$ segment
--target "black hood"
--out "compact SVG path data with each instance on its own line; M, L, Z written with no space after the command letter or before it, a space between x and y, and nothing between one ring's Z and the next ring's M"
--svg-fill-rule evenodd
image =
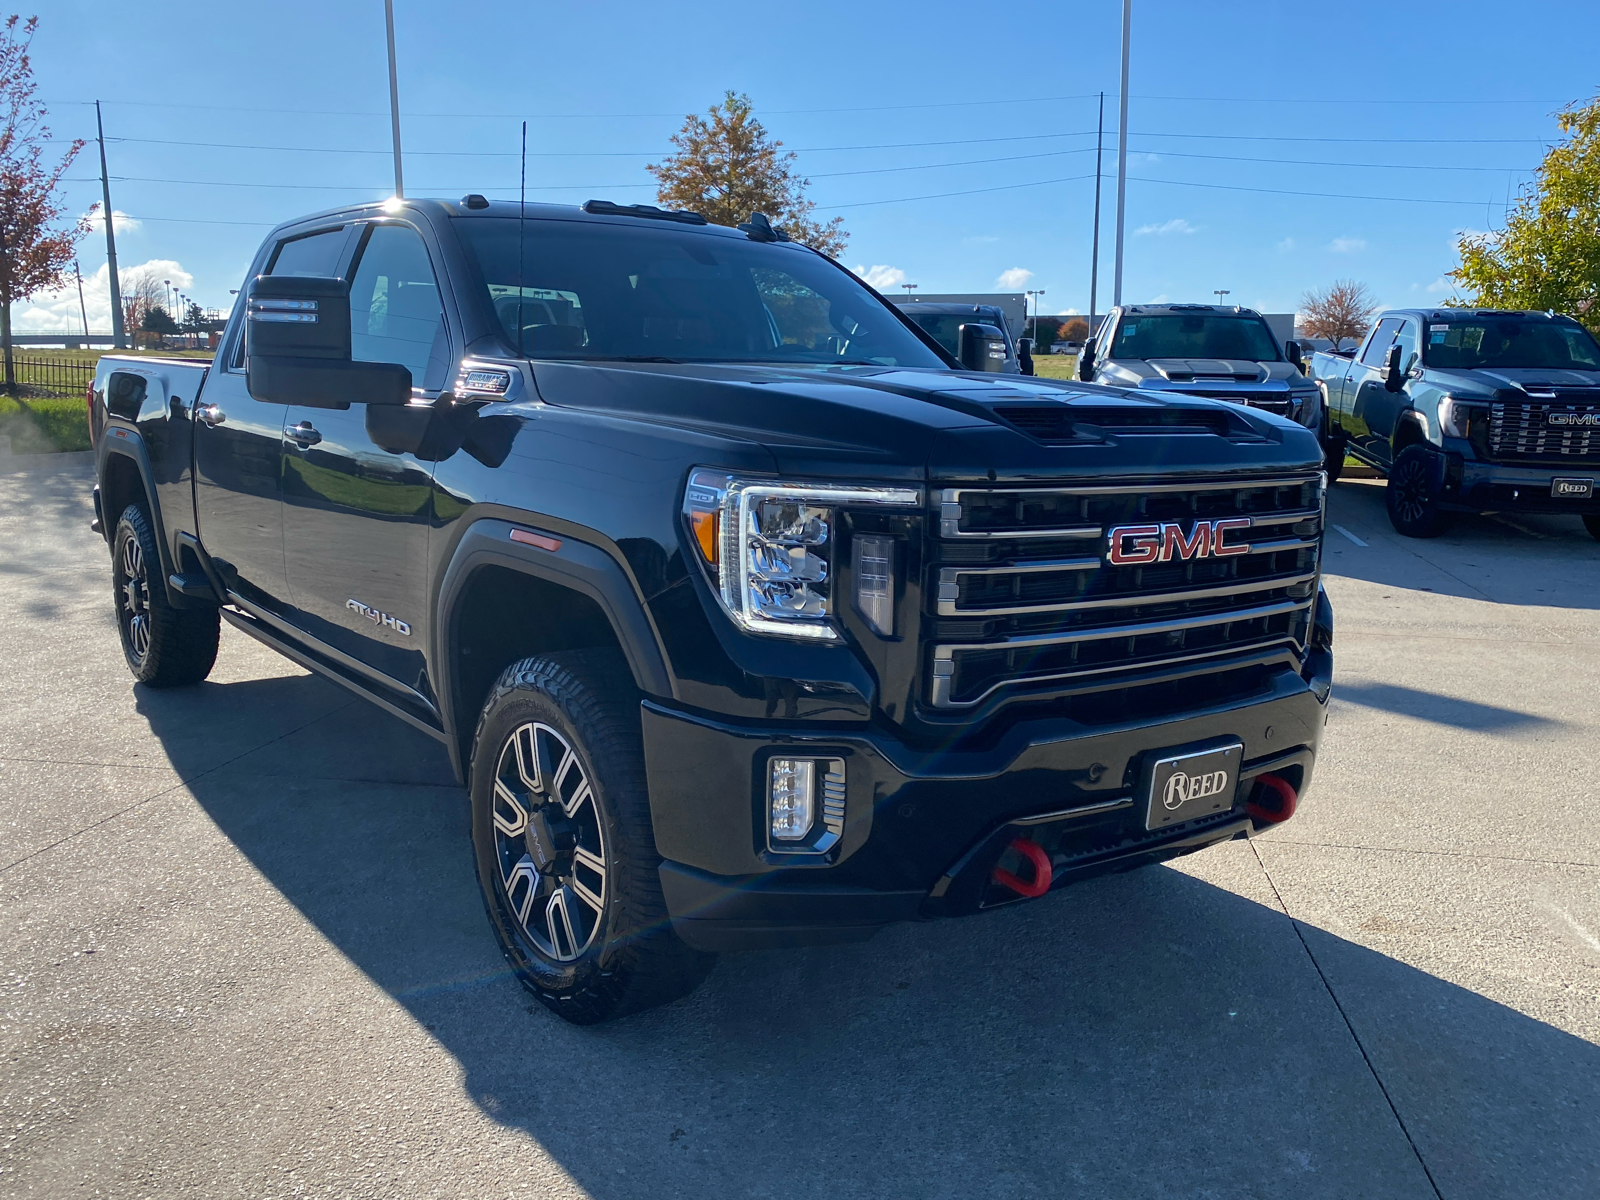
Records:
M1276 470L1318 465L1322 455L1313 435L1240 406L1169 393L1130 391L1065 381L928 369L682 364L582 364L541 361L533 365L538 391L544 403L627 415L762 444L785 474L893 479L1052 478L1062 475L1190 472L1202 470ZM1051 432L1075 428L1077 434L1065 442Z

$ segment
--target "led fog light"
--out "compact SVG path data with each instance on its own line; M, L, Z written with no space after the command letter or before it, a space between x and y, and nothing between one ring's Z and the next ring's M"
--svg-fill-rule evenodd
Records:
M768 844L771 851L785 853L823 854L838 841L843 832L846 794L844 761L840 759L812 759L772 758L768 770Z

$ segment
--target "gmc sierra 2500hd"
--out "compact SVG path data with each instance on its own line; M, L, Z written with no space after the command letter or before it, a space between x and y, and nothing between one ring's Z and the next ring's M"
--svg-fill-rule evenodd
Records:
M1325 392L1327 466L1334 479L1347 453L1387 475L1386 501L1391 524L1404 536L1433 537L1444 531L1452 511L1560 512L1581 517L1590 534L1600 536L1600 348L1591 334L1573 318L1549 313L1456 308L1384 312L1353 357L1322 352L1313 355L1311 376Z
M98 464L97 513L111 552L114 603L128 666L148 686L195 684L212 667L221 619L442 741L468 791L476 866L492 928L521 980L561 1017L589 1023L670 999L696 986L719 950L863 938L890 922L969 913L1038 896L1078 878L1167 859L1286 820L1310 783L1331 684L1332 615L1319 580L1325 482L1317 437L1289 421L1237 405L968 371L851 273L755 217L736 230L641 205L501 205L474 195L457 202L410 200L338 209L282 225L262 245L212 364L104 357L89 397Z

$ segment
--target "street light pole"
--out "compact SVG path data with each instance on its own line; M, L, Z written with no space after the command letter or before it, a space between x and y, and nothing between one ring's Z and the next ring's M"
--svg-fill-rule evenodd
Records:
M1231 290L1227 289L1214 289L1212 293L1218 297L1219 306L1221 303L1221 298L1231 293Z
M395 184L394 194L396 198L404 198L401 150L401 140L394 27L393 0L385 0L390 96Z
M1097 128L1095 191L1091 261L1091 301L1089 325L1091 336L1094 332L1097 298L1098 268L1098 248L1100 225L1102 154L1103 140L1104 92L1099 93L1099 114Z
M113 212L110 195L100 102L96 100L97 133L103 193L109 284L114 348L119 350L126 349L126 338L114 234Z
M74 268L80 302L80 311L83 324L85 339L85 349L89 349L90 345L88 340L89 332L82 284L81 273L77 260L74 259Z
M1130 41L1132 0L1123 0L1122 15L1121 74L1118 143L1118 171L1114 292L1114 305L1122 305L1122 296L1125 207L1127 172L1127 153Z

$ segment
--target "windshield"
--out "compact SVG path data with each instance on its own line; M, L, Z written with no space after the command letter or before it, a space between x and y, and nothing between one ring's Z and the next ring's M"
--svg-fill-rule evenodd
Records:
M519 222L513 218L456 218L455 225L468 252L475 258L489 298L510 343L531 358L697 362L760 362L938 367L947 366L853 276L797 244L771 244L688 231L671 225L653 228L598 222L527 220L523 234L524 271L518 271Z
M1519 368L1600 370L1600 348L1586 330L1576 324L1515 318L1488 318L1475 316L1467 319L1429 322L1423 361L1428 365L1442 369Z
M1199 358L1244 360L1253 362L1280 361L1280 352L1267 325L1257 317L1177 314L1152 316L1127 314L1120 322L1109 357L1131 359Z
M971 323L992 325L1006 333L1004 320L998 313L977 311L961 315L945 315L918 311L914 309L904 310L906 316L913 321L952 355L959 355L959 330L961 325ZM1007 336L1008 350L1010 340Z

